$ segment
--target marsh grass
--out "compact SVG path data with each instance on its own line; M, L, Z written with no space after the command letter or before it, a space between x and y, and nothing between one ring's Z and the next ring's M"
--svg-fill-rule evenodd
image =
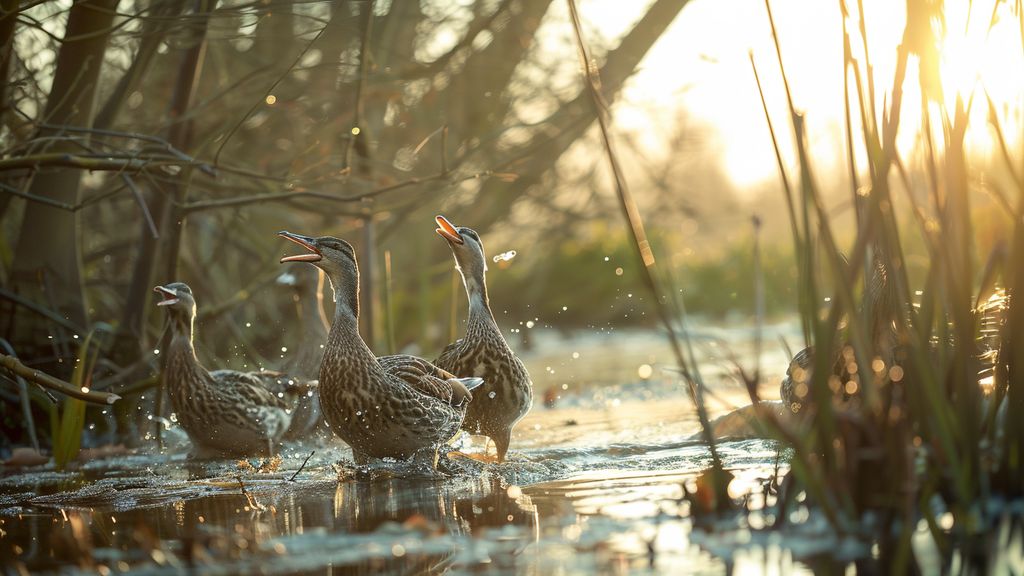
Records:
M55 404L50 406L50 419L53 442L53 455L55 464L58 470L62 470L77 457L81 447L82 434L86 421L86 402L78 398L66 397L59 406ZM81 344L70 383L77 389L87 390L91 387L93 370L100 353L99 347L94 345L95 330L88 334Z
M842 251L815 177L816 163L807 146L803 115L794 107L769 1L765 0L796 147L797 174L789 175L768 107L764 107L779 165L797 263L799 311L806 341L815 351L796 431L768 416L767 427L792 447L790 479L798 488L779 498L780 518L800 490L840 533L856 532L868 516L879 522L873 533L895 535L879 539L880 562L893 574L917 568L910 537L921 518L927 523L942 559L958 550L970 558L970 547L1001 522L991 503L1020 497L1024 486L1024 422L1001 414L1024 414L1024 307L1011 305L1016 291L1024 288L1024 188L997 112L990 100L988 121L1008 177L979 173L964 147L970 108L977 105L983 86L947 107L921 75L922 141L927 153L912 167L903 162L896 144L902 106L908 62L913 56L925 66L935 58L936 40L930 23L941 17L942 4L908 2L908 25L898 51L894 79L878 111L871 63L858 61L851 46L858 35L865 46L868 33L859 1L856 7L857 34L850 32L851 11L842 0L848 160L856 227L851 249ZM978 253L972 206L979 194L974 183L987 179L1009 224L1009 237L985 254ZM929 260L924 282L912 286L907 271L906 238L919 235ZM925 190L911 184L910 169L927 175ZM866 165L856 165L853 146L866 149ZM761 91L758 66L751 55L757 89ZM952 527L938 521L940 515L952 515ZM756 385L749 385L752 401L759 402ZM901 218L900 206L909 208L909 218Z

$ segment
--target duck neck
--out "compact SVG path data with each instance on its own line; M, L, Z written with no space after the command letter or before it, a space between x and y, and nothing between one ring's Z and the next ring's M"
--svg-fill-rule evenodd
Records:
M496 330L497 326L490 308L486 284L485 271L467 275L463 272L463 277L469 305L469 314L468 323L470 327L492 327Z
M171 335L166 357L165 373L180 376L182 372L197 374L202 373L204 369L197 359L193 342L193 336L194 316L172 316L170 325Z
M338 368L348 372L355 370L380 370L376 357L363 340L358 330L358 306L354 311L351 303L354 299L335 288L335 310L321 366L321 383L324 379L324 371ZM332 282L332 286L337 286L337 282Z

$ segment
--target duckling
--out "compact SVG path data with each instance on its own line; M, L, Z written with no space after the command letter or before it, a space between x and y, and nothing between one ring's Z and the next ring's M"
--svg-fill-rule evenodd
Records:
M356 464L363 465L373 459L387 458L425 462L436 468L438 450L458 432L473 395L471 391L484 383L481 378L458 378L423 359L406 355L375 357L358 332L359 272L354 250L349 243L334 237L314 238L283 231L279 235L305 248L308 253L281 258L281 262L307 262L325 271L334 291L335 311L319 373L319 395L324 416L334 433L351 446Z
M505 341L490 309L485 276L487 268L483 245L478 234L470 228L457 228L443 216L439 215L435 218L438 227L435 231L447 241L463 279L469 302L469 314L465 336L447 346L435 361L436 365L457 375L482 377L485 382L477 394L477 399L468 408L462 428L471 434L482 434L495 442L498 462L504 461L508 450L513 428L531 409L533 398L532 383L527 370Z
M156 304L166 308L170 318L171 337L161 378L179 422L194 445L193 455L199 457L219 457L270 456L274 454L276 445L288 428L291 418L284 395L271 392L266 386L282 386L290 378L280 373L246 373L229 370L208 371L196 357L193 340L196 305L191 289L184 283L176 282L153 288L163 299Z

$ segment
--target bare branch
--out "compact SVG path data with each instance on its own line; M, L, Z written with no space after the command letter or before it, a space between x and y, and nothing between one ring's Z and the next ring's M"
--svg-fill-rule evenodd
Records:
M441 172L425 177L416 177L366 192L348 196L340 196L312 190L300 190L221 199L198 201L185 204L182 208L185 213L270 202L288 201L299 198L313 198L342 203L360 202L390 192L415 185L438 181L448 180L450 175L446 172ZM486 178L494 174L492 170L488 170L451 180L450 183L455 184L470 180Z
M69 383L51 376L41 371L30 368L21 363L17 358L0 353L0 367L5 368L15 375L36 383L44 387L81 400L95 404L106 405L112 404L121 398L120 396L111 393L91 391L85 388L78 388Z

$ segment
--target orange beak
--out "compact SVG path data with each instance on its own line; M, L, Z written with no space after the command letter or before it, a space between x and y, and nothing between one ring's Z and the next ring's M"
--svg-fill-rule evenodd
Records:
M282 257L279 263L294 262L301 262L314 263L322 260L322 255L319 249L315 246L313 238L285 231L280 231L278 235L307 249L310 253Z
M450 242L461 245L464 241L461 235L451 222L442 215L438 215L434 218L438 226L436 232Z

